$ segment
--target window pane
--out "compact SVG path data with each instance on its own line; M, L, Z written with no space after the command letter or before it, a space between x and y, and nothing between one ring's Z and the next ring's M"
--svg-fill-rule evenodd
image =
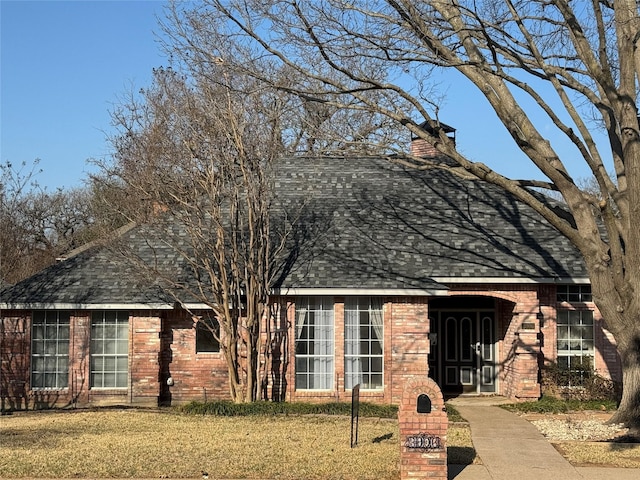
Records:
M371 381L370 388L374 389L375 388L382 388L383 386L383 379L382 374L372 374L371 377Z
M116 345L116 353L120 355L126 355L128 352L128 340L124 339L126 340L117 340L115 341Z
M578 311L569 311L569 326L578 325L581 323L581 313Z
M51 339L55 340L58 336L58 328L57 324L47 324L45 328L45 338L47 339Z
M52 311L34 311L33 316L31 354L31 388L53 389L66 388L68 380L69 328L70 312L50 310Z
M39 372L44 371L45 367L45 360L47 360L43 357L41 357L37 356L39 357L34 357L32 360L32 370L35 372Z
M372 381L371 373L382 374L383 332L383 305L381 299L372 299L368 297L351 297L345 300L345 374L350 380L345 383L345 388L349 389L359 382L364 389L380 388L381 384Z
M116 371L121 372L127 372L128 370L128 360L127 356L120 356L116 358Z
M70 329L68 323L67 325L63 325L59 327L58 334L58 338L68 340L69 338L69 331Z
M33 373L32 376L32 388L44 388L44 374L40 373Z
M104 326L104 338L109 339L113 339L117 338L116 331L116 325L112 324L108 324Z
M49 371L56 371L57 363L56 357L54 356L48 356L43 359L44 361L44 370Z
M115 354L116 352L116 343L114 340L106 339L104 341L104 353L107 354Z
M91 369L94 371L103 371L104 369L104 357L95 355L92 360L92 365Z
M33 355L40 354L44 353L44 342L41 340L37 340L32 343L32 353Z
M116 376L116 382L115 387L120 388L126 388L127 386L128 373L118 373Z
M93 312L91 331L92 335L91 348L91 388L126 388L128 375L128 312L103 311L105 312Z
M104 326L101 324L97 324L99 325L94 325L92 328L91 335L92 333L92 339L96 340L100 340L104 339Z
M107 371L115 371L116 363L116 358L114 357L108 357L104 358L104 369Z
M380 357L372 357L371 360L371 366L370 371L373 372L382 372L383 368L383 359Z
M219 324L210 320L205 323L205 321L198 322L196 325L196 353L220 352L220 345L215 336L219 334Z
M559 326L557 329L557 336L559 340L562 339L568 339L569 337L569 327L567 326Z

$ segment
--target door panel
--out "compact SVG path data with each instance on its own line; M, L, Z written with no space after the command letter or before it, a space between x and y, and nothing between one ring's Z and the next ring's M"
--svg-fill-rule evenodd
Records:
M444 392L448 394L475 393L492 393L496 391L495 374L495 331L494 312L462 311L432 311L430 336L431 352L429 357L430 367L430 376L438 382Z

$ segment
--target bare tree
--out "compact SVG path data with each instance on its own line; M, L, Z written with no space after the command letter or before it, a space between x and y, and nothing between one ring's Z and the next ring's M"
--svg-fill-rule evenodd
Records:
M54 262L64 252L70 250L93 238L94 234L92 230L93 218L89 191L83 188L50 192L40 187L36 180L39 172L37 160L31 164L23 163L18 167L8 162L0 166L0 223L3 227L0 231L0 286L15 283L31 275Z
M177 50L203 65L218 57L232 69L331 109L378 115L408 128L412 134L425 140L455 161L450 165L405 155L400 161L418 168L443 168L496 184L529 205L569 239L583 254L590 276L595 301L616 340L623 367L624 396L613 420L640 427L640 238L634 230L640 222L640 142L637 103L640 68L640 20L636 0L592 0L584 3L565 0L323 0L318 2L233 0L206 0L187 10L179 2L172 5L167 26ZM510 179L460 153L439 125L437 98L431 82L445 69L454 69L465 77L471 87L484 96L517 146L546 178L546 182ZM571 162L578 158L588 167L598 186L597 194L579 187L569 173L567 158L561 158L547 135L532 118L534 110L556 129L551 135L564 137L575 147ZM533 185L559 191L566 203L571 219L549 208L530 189ZM292 85L280 85L272 69L286 69L299 79ZM595 129L603 130L606 140L598 142ZM430 134L419 127L424 120L432 129ZM615 176L607 175L609 161Z
M120 201L112 205L138 224L137 233L145 238L145 252L129 248L125 242L114 244L147 280L151 279L190 314L194 322L210 329L219 340L228 369L231 398L237 402L248 402L264 396L262 379L266 374L259 362L259 354L269 354L263 339L271 339L270 328L276 320L269 289L274 271L273 264L288 232L274 229L270 209L272 198L272 163L283 153L278 100L264 91L259 83L235 79L235 90L223 82L211 82L202 77L187 77L171 69L156 69L153 85L112 115L120 131L113 139L115 157L102 178L112 178L111 188L120 188L125 199L136 199L138 207L122 210ZM217 69L223 81L226 72ZM172 258L171 265L166 264L166 257Z

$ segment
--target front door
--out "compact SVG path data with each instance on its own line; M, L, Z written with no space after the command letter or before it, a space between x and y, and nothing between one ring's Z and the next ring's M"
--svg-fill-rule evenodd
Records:
M496 385L494 317L494 311L465 311L442 310L432 312L430 339L431 347L429 373L440 386L444 393L453 395L467 393L496 393Z

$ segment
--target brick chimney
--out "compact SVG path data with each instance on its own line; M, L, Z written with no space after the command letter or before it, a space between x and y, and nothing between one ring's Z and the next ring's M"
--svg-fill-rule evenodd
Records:
M442 155L435 147L419 137L412 136L411 140L410 151L412 155L424 158L434 158ZM456 129L442 122L438 122L439 128L443 130L447 136L453 140L455 145L455 135ZM435 136L438 135L435 130L431 127L427 121L425 121L419 126L428 133Z

